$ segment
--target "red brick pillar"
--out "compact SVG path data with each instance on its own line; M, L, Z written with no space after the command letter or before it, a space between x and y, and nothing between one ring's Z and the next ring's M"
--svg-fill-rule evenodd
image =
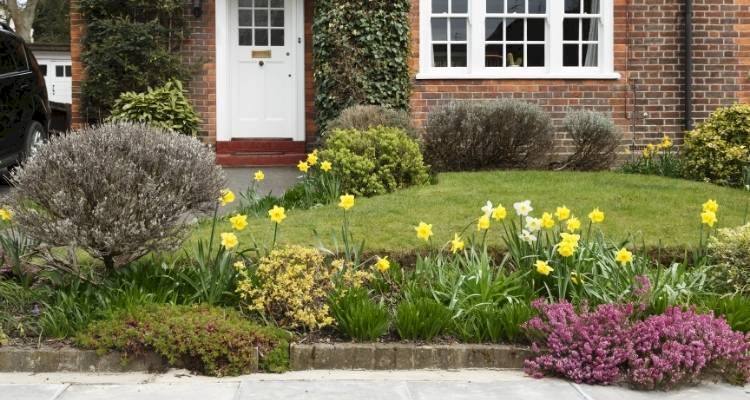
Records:
M84 72L81 60L82 41L85 29L85 24L80 9L80 0L70 0L70 25L72 72L72 129L79 129L84 125L85 121L81 113L81 85Z

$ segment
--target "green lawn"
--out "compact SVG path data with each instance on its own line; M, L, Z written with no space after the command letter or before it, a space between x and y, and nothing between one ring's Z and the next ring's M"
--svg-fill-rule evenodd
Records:
M699 215L702 203L711 198L718 200L721 206L719 213L720 226L734 226L742 224L750 193L703 183L668 179L658 177L612 173L537 172L496 171L492 172L441 174L437 185L415 188L369 199L360 198L351 213L352 229L357 238L366 238L369 250L404 250L424 246L415 236L414 226L423 221L434 225L435 239L442 243L481 214L480 210L487 200L505 205L513 215L512 204L518 201L531 200L535 209L533 215L538 216L544 211L554 211L556 206L566 205L584 221L593 208L598 207L605 211L607 218L602 228L609 237L620 240L632 234L652 245L659 244L673 247L694 246L697 242L700 223ZM325 239L329 239L331 232L340 226L343 211L332 205L312 210L288 212L288 219L280 226L279 243L316 244L313 229L317 229ZM267 218L253 218L247 231L239 235L241 242L249 243L250 231L259 240L271 241L273 225ZM193 233L193 238L208 237L211 225L204 223ZM228 222L222 222L218 231L230 230ZM498 245L497 234L492 242Z

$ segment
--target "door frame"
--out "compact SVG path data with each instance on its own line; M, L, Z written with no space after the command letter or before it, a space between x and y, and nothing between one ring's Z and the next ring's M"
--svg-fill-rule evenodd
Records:
M229 3L238 0L216 0L215 6L216 60L216 141L229 141L233 140L232 125L232 109L231 104L232 92L230 75L231 67L230 61L231 53L232 34ZM296 87L293 102L295 109L294 115L295 119L294 126L295 131L291 137L295 141L305 141L305 20L305 9L304 4L306 0L285 0L294 2L294 23L290 28L294 30L293 38L296 43L295 54Z

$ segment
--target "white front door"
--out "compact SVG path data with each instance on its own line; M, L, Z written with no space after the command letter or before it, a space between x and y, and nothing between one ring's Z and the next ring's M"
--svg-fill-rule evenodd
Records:
M300 115L304 112L299 109L299 84L303 78L299 72L300 52L303 48L298 25L302 24L298 6L303 0L229 0L230 5L229 54L229 93L231 97L231 138L299 138Z

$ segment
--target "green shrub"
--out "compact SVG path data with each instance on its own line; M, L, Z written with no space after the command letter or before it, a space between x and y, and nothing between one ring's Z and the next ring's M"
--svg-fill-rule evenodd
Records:
M586 110L577 110L568 114L563 122L564 129L573 141L575 148L574 152L564 163L565 167L576 170L603 170L611 167L617 157L617 150L622 139L621 133L610 117L595 112Z
M444 333L446 329L450 326L452 314L448 308L432 299L420 298L413 301L406 300L397 307L395 318L395 327L400 337L406 340L424 340L429 341Z
M251 368L257 347L261 356L260 367L264 371L279 372L288 369L288 343L290 336L281 330L256 325L232 310L200 306L152 305L134 311L117 313L110 318L93 324L75 339L76 345L104 352L112 350L124 352L128 355L135 355L147 351L153 351L166 358L170 365L183 366L200 373L218 376L247 374L253 372Z
M738 331L745 333L750 332L750 298L744 296L736 295L731 297L716 298L707 302L707 308L712 311L718 317L724 317L732 329Z
M362 341L374 341L387 333L389 326L389 315L388 311L384 305L376 303L370 298L368 292L362 288L356 288L339 295L334 295L330 302L331 313L336 322L336 326L339 331L346 336L352 339Z
M750 224L740 227L719 229L709 240L707 247L709 257L717 264L717 268L713 270L718 273L717 277L720 290L746 294L750 293Z
M409 68L411 23L410 18L411 0L316 0L315 5L313 27L313 52L316 122L321 131L325 133L327 123L347 107L358 104L376 104L399 109L407 109L409 104L411 77Z
M156 128L172 131L188 135L196 135L199 129L200 119L187 98L181 82L173 79L162 86L154 89L150 88L144 93L126 92L121 94L113 106L109 120L113 122L121 122L144 123Z
M429 113L424 139L425 159L436 171L460 171L499 168L526 168L543 167L547 165L554 132L549 115L538 106L516 100L501 100L490 102L460 102L437 108Z
M403 130L397 128L375 127L365 131L357 130L335 130L328 135L325 147L320 155L322 159L332 162L341 181L341 191L360 196L370 196L388 193L411 186L428 184L429 180L428 168L424 163L418 143L413 139L409 138Z
M718 109L694 130L686 135L684 149L684 156L688 172L691 178L726 185L738 186L742 184L744 167L750 164L750 105L744 104L737 104L732 106Z
M339 129L344 130L356 129L355 130L365 131L371 128L380 126L403 129L410 137L417 139L419 135L412 122L409 113L403 110L388 107L373 105L356 105L343 110L339 116L328 123L327 130L331 131Z

